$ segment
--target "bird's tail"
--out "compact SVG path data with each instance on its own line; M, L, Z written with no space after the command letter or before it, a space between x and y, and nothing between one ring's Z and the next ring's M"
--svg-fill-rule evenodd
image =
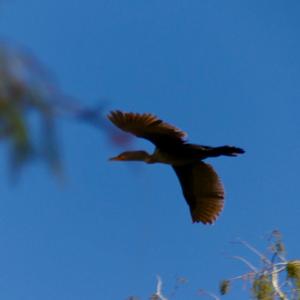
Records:
M215 157L224 155L225 156L237 156L237 155L245 153L246 152L242 149L237 147L231 146L222 146L218 147L215 147L208 150L208 157Z

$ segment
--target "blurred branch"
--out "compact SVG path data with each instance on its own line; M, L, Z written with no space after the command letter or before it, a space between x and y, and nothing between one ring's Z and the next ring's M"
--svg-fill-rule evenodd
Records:
M94 108L86 108L73 98L66 96L59 88L57 83L47 70L37 60L34 56L22 49L2 43L0 46L0 141L6 141L11 148L11 168L13 175L17 172L24 163L35 158L41 158L47 162L52 170L58 175L61 170L61 162L59 157L58 144L56 135L55 122L59 117L70 117L76 121L80 120L97 128L100 129L108 135L110 142L116 145L123 145L129 143L131 139L128 134L124 134L111 126L106 120L103 115L103 105L98 105ZM40 119L40 125L42 134L37 138L33 133L33 123L35 126L32 115L38 115Z

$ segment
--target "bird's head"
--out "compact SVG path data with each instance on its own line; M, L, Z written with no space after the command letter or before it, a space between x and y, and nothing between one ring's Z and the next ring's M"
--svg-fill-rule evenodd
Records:
M149 159L150 155L145 151L125 151L118 155L109 159L111 161L142 161L147 162Z

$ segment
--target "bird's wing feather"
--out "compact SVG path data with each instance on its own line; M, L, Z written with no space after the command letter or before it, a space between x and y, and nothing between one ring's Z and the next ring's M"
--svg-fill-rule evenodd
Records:
M196 162L196 163L180 166L173 166L181 184L182 190L185 198L190 208L193 222L201 222L205 224L211 224L215 221L222 210L224 205L224 191L223 186L218 176L212 167L208 164L201 162Z
M149 113L140 114L138 113L129 113L118 111L113 111L108 115L108 119L119 128L124 131L128 132L137 136L143 138L147 139L153 143L158 147L162 147L173 143L184 143L184 139L187 134L174 126L164 122L156 117L156 116Z

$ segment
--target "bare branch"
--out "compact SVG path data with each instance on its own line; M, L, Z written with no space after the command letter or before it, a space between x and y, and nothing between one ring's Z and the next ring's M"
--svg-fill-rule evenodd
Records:
M273 265L273 272L271 273L272 283L272 284L277 295L279 296L280 300L288 300L288 299L281 289L279 285L279 275L278 277L279 272L286 268L277 269L276 265Z
M162 281L160 276L158 274L157 277L157 282L156 293L152 295L151 299L154 300L168 300L162 293Z
M252 265L249 261L242 257L238 256L231 256L231 258L236 259L241 261L249 267L252 271L256 273L258 272L256 268L254 268L256 267Z
M247 280L253 278L254 278L254 277L256 273L257 272L249 272L247 273L233 277L228 280L230 281L242 279L240 280Z
M272 262L264 255L260 252L254 247L245 241L240 239L237 239L237 242L241 244L258 256L262 261L270 265L272 265Z
M214 294L205 290L201 289L198 290L199 296L201 296L205 295L210 297L215 300L220 300L220 298Z

